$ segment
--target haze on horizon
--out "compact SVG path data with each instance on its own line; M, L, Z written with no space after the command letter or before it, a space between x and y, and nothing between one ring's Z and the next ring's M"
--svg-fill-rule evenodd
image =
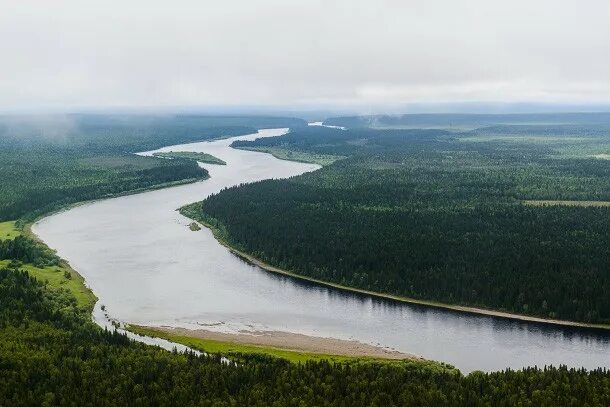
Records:
M3 57L0 66L0 111L93 107L246 106L346 107L380 109L408 104L511 103L584 104L610 104L610 2L602 0L472 1L431 0L339 1L302 0L290 1L184 1L162 2L109 0L104 2L61 0L50 2L0 0L0 49Z

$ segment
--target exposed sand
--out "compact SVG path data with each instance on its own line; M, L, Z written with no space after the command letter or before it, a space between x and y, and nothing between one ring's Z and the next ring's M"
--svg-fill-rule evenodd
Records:
M392 359L417 359L422 360L422 358L390 349L363 343L357 341L318 337L279 331L244 331L234 334L201 329L189 329L164 326L162 327L150 327L156 330L171 334L219 341L245 345L267 346L292 351L344 356L365 357Z

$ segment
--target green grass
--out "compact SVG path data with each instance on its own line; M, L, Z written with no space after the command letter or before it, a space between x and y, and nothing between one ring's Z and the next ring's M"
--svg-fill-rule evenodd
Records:
M11 239L13 239L21 234L20 230L16 228L16 222L14 221L9 221L5 222L0 222L0 240Z
M321 166L326 166L331 164L338 160L346 158L342 156L323 154L318 154L307 152L291 150L278 147L247 147L249 148L235 147L242 149L252 151L263 152L268 153L279 159L298 162L317 164Z
M199 152L175 152L172 151L168 152L163 152L153 153L153 156L157 157L168 158L172 158L194 160L203 163L213 164L220 165L226 165L226 162L210 154Z
M55 289L63 288L70 292L75 298L79 308L90 314L93 310L97 298L90 289L86 287L84 278L74 271L70 267L66 262L62 261L57 266L37 267L29 263L20 263L19 268L27 272L40 281L47 284L50 288ZM23 235L31 239L38 241L47 248L31 231L31 223L22 228L17 226L17 221L8 221L0 223L0 240L12 239L18 236ZM13 260L0 260L0 267L8 266Z
M36 267L30 264L22 264L19 268L27 272L40 281L47 283L49 287L55 289L62 288L68 290L75 298L79 307L90 312L92 311L97 299L91 290L86 287L84 283L84 279L78 274L66 266L51 266L43 268ZM12 260L0 260L0 267L7 266Z
M208 353L228 355L251 354L261 354L285 359L294 363L301 363L307 361L313 361L326 360L335 362L374 361L388 363L398 363L402 360L362 357L356 357L294 351L274 347L255 345L250 345L198 338L182 335L173 334L157 329L135 325L131 325L127 328L136 334L160 338L185 345L198 350Z

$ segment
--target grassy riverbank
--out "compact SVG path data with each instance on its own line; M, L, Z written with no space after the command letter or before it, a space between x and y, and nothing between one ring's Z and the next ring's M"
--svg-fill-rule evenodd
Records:
M284 346L273 346L257 344L253 344L254 337L248 339L246 334L229 334L200 330L193 331L188 329L151 327L133 325L129 325L128 330L137 334L146 336L157 337L188 346L207 353L217 353L227 356L238 356L242 354L258 354L281 358L294 363L302 363L308 361L318 361L325 360L338 363L349 362L361 362L372 361L388 363L396 363L402 360L407 360L430 364L435 363L396 352L388 352L384 357L380 348L376 356L364 356L356 354L347 355L348 351L338 349L342 345L347 345L350 341L331 340L324 338L315 338L316 342L332 341L336 342L337 354L321 353L322 352L296 350L300 345L293 341L287 340ZM210 339L212 338L226 338L226 340ZM259 342L266 342L258 336ZM442 363L437 365L450 368ZM368 350L375 349L371 345ZM265 333L269 336L274 333ZM293 336L303 336L297 334Z
M37 267L32 264L20 264L19 268L25 271L43 283L47 284L52 289L66 289L74 296L80 308L91 314L97 301L97 297L87 285L85 279L64 260L60 258L57 266ZM79 206L105 199L109 199L184 185L205 180L210 178L206 171L202 177L169 182L117 193L91 200L61 205L49 212L38 216L27 223L20 221L11 221L0 223L0 240L7 238L14 238L18 236L24 236L36 242L50 252L54 252L32 231L33 224L44 217ZM6 260L0 260L0 267L9 265L12 261Z
M89 314L93 311L97 298L90 289L86 286L84 278L81 275L71 268L69 264L63 260L56 258L53 264L46 265L42 264L38 265L13 259L6 259L0 260L0 268L10 268L19 269L24 271L44 284L52 290L66 290L75 300L78 308ZM46 257L51 258L56 257L48 247L42 242L31 232L30 225L19 226L18 222L12 221L0 223L0 241L17 239L18 237L32 240L39 248Z
M59 266L38 267L31 264L20 264L18 268L29 273L33 277L45 284L52 290L59 289L67 290L74 298L79 308L89 313L92 312L97 299L93 292L86 286L84 278L63 261ZM0 260L0 268L10 267L11 260Z

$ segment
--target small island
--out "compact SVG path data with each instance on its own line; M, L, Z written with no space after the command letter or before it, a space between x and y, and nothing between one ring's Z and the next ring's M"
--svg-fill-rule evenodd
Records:
M181 159L193 160L204 163L211 164L222 165L226 165L226 162L210 154L199 152L175 152L171 151L169 152L161 152L153 153L153 156L162 158Z
M194 222L192 222L191 224L190 222L189 229L192 231L197 231L201 230L201 228L198 223Z

